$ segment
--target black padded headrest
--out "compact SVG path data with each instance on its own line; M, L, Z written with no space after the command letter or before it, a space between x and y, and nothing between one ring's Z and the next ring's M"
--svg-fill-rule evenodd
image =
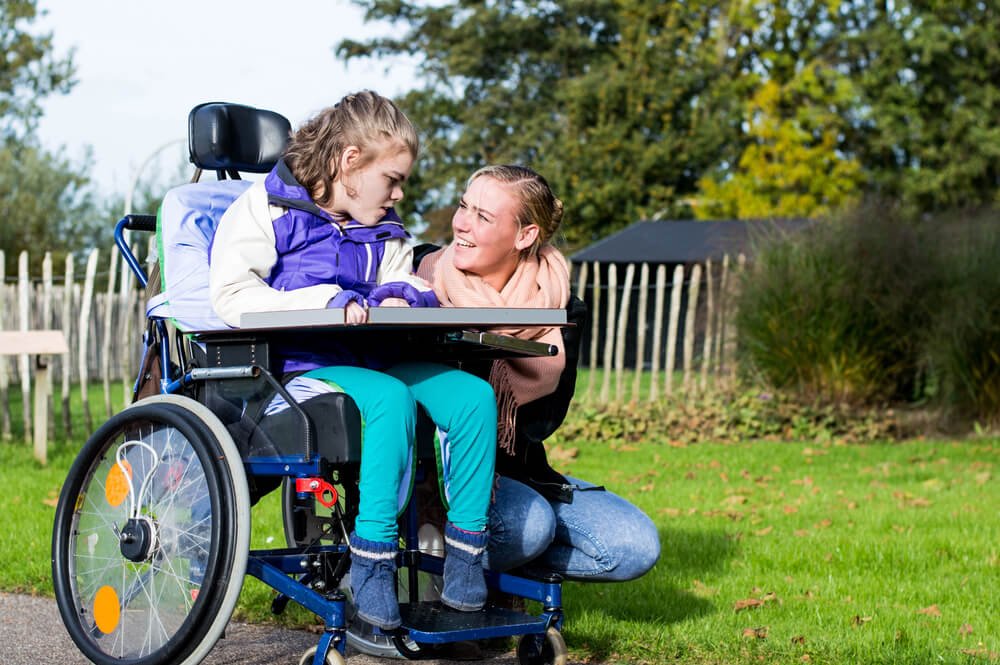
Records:
M267 173L281 156L287 144L291 127L289 121L278 113L237 104L218 102L199 104L189 113L189 149L190 161L198 167L207 170L230 170L255 173Z

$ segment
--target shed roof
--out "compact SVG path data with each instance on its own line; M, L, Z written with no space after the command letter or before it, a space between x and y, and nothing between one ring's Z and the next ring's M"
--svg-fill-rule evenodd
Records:
M753 238L802 228L811 221L802 219L780 219L776 220L733 220L711 221L680 220L664 221L641 221L619 232L602 239L572 255L570 259L577 262L629 263L634 262L663 263L687 263L721 258L726 254L750 253Z

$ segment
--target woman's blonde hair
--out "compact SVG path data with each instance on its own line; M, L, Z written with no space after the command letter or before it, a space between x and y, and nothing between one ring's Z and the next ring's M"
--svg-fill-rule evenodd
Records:
M415 160L419 150L419 139L411 122L392 101L374 92L368 90L347 95L336 104L323 110L306 122L292 134L284 155L285 161L296 180L303 185L320 207L331 207L333 203L333 184L340 175L340 159L347 146L357 146L361 151L361 159L357 167L363 167L378 157L381 149L396 144L400 150L406 149Z
M519 228L534 224L539 228L539 233L533 245L523 252L530 256L535 255L541 246L550 241L558 229L563 217L563 202L556 198L545 178L530 168L519 165L490 165L477 170L468 180L467 186L479 177L488 176L507 186L518 198L520 205L516 218Z

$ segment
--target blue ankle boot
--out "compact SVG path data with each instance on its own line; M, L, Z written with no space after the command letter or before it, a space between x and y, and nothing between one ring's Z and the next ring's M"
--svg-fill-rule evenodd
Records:
M488 540L488 532L470 532L458 528L449 522L445 529L444 587L441 596L442 603L452 608L463 611L477 611L484 607L487 596L487 590L484 578L482 560Z
M387 543L365 540L353 532L350 536L351 559L350 580L353 599L359 618L383 630L393 630L401 625L395 578L395 559L398 547L395 542Z

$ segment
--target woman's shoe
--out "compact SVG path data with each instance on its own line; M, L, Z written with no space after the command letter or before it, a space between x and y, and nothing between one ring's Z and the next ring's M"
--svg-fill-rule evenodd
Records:
M367 540L352 533L350 537L351 558L350 581L354 604L360 619L383 630L391 630L397 628L402 624L395 587L395 562L398 546L396 542L385 543Z
M444 586L441 596L442 602L449 607L462 611L478 611L484 607L487 595L487 591L483 571L482 559L488 540L488 531L472 532L459 529L449 522L445 526L445 541Z

